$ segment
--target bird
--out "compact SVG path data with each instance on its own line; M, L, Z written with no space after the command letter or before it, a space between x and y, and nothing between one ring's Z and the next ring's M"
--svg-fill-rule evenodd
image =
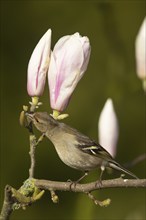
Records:
M34 113L27 113L27 116L31 121L36 128L38 130L52 142L60 159L68 166L70 167L84 172L84 175L79 178L76 182L80 182L90 171L100 168L101 170L99 181L101 181L103 173L106 168L111 168L125 173L134 178L138 179L138 177L115 161L108 151L95 141L91 139L87 136L83 134L76 129L71 127L70 126L55 119L50 115L46 112L36 112Z

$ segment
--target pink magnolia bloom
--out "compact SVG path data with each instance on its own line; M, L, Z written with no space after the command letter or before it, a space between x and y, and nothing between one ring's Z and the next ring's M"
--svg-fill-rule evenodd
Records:
M73 92L79 81L82 77L87 68L90 56L90 51L91 49L89 40L86 36L82 37L78 34L80 33L75 33L75 34L62 37L56 44L52 53L51 52L51 57L49 69L48 74L48 79L50 94L50 100L51 108L57 110L61 113L67 107L68 103Z
M33 97L34 96L41 96L44 90L44 88L46 80L46 76L49 65L50 58L51 36L51 29L49 29L43 36L38 43L35 48L32 54L28 65L27 84L27 89L29 96Z
M118 138L119 132L118 127L118 123L115 111L114 110L112 99L108 99L105 104L99 118L98 127L99 142L114 158L116 154L116 149Z
M146 18L145 18L141 26L137 36L136 38L135 45L136 60L137 74L139 78L143 80L146 79Z

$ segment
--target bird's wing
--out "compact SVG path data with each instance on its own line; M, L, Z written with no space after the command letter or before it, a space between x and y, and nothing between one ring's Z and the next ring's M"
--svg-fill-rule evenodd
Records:
M79 146L82 151L91 155L93 155L97 157L99 157L103 159L107 159L105 160L109 159L109 160L113 159L111 155L99 144L97 144L97 143L86 136L85 135L79 136L81 135L77 136L78 144L78 148Z
M112 156L101 146L87 136L83 134L77 130L68 126L63 123L60 123L61 130L64 129L65 133L71 134L75 138L76 142L76 146L80 148L84 153L89 153L87 154L93 155L97 157L99 157L103 159L109 160L113 160Z

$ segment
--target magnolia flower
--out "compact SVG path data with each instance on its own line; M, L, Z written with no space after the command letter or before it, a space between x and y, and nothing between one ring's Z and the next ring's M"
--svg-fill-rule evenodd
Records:
M82 37L78 34L80 33L75 33L75 34L62 37L56 44L52 53L51 52L51 57L49 69L48 74L48 79L50 94L50 100L51 108L60 112L62 112L67 106L73 92L79 81L82 77L87 68L90 56L90 49L91 51L89 39L86 37Z
M38 43L35 48L32 54L28 65L27 84L27 89L29 96L33 97L34 96L41 96L44 90L44 88L46 80L46 76L49 65L50 55L51 37L51 29L49 29L43 36Z
M100 115L99 119L98 128L99 138L99 142L114 158L116 154L116 148L118 137L118 123L116 115L114 109L112 99L109 98L106 102Z
M145 18L141 26L137 36L136 38L135 45L136 61L137 74L140 79L145 80L146 80L146 18Z

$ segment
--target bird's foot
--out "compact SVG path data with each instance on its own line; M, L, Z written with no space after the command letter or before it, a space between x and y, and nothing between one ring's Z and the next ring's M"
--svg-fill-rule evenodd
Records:
M88 175L88 172L86 171L83 176L81 176L78 180L74 181L70 180L71 179L67 180L67 182L71 182L70 187L70 191L72 191L72 187L76 188L74 187L76 187L76 183L77 185L84 177Z
M95 187L99 186L97 187L102 188L102 180L100 179L95 182Z
M70 186L69 187L71 192L73 187L74 188L75 188L77 183L79 182L77 181L73 181L69 179L68 178L67 182L70 182Z

